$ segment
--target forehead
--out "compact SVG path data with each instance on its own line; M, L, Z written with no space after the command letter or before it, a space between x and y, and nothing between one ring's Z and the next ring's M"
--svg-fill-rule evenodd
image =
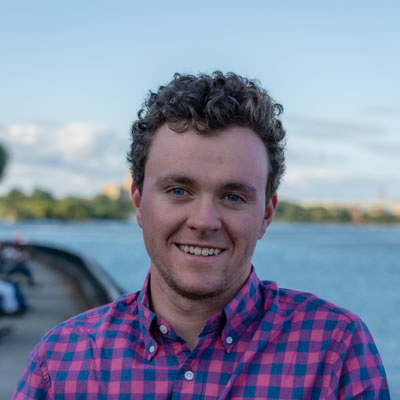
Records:
M179 174L195 176L199 179L208 179L209 181L217 179L224 180L237 178L242 180L246 179L259 183L260 180L266 182L268 171L268 156L263 142L251 129L242 127L232 127L210 134L199 134L190 129L182 133L178 133L170 129L167 125L163 125L156 133L150 148L145 168L145 181L161 174Z

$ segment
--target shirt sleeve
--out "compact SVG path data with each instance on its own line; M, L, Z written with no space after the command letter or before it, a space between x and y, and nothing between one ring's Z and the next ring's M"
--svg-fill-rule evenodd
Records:
M50 392L50 387L48 374L40 357L41 346L40 344L31 352L30 358L20 379L16 389L13 394L11 400L48 400L52 399Z
M343 362L339 378L339 386L337 392L337 398L345 400L385 400L390 399L388 385L385 372L382 361L372 337L366 325L360 320L355 320L350 324L349 328L344 337L344 350L341 354L341 359Z

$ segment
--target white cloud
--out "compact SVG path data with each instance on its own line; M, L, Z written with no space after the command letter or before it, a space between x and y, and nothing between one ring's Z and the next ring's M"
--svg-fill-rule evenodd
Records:
M299 118L291 120L288 126L287 170L280 192L282 198L297 199L319 199L323 200L356 199L371 201L378 199L384 193L388 200L400 200L399 150L400 140L397 129L381 120L377 120L369 126L366 121L351 123L338 121L333 123L328 121Z
M384 135L387 133L387 127L380 121L375 121L372 123L368 120L344 121L339 119L333 120L321 118L298 116L293 115L285 120L285 125L288 127L289 131L293 131L299 134L303 137L309 136L316 140L324 140L327 138L331 138L340 141L356 141L367 136Z
M105 182L116 181L122 181L127 171L127 165L125 159L125 154L128 147L128 133L125 139L119 136L103 125L84 122L71 122L61 125L42 123L33 123L15 124L0 128L0 140L7 148L10 154L10 161L2 184L2 192L16 186L28 191L36 186L45 187L59 195L64 195L72 192L90 195L98 192Z
M4 143L9 150L11 157L4 179L0 183L0 192L4 193L13 187L20 187L28 192L35 187L42 187L60 196L72 193L90 195L97 193L106 182L122 182L127 174L126 152L129 146L129 134L119 135L103 125L84 122L71 122L61 125L38 123L15 124L0 128L0 142ZM289 131L287 158L287 172L279 192L282 197L299 200L312 198L329 199L353 199L357 198L376 199L382 190L392 199L400 199L400 182L398 154L399 139L390 132L384 138L372 135L335 138L331 135L315 136L303 134L303 125L297 127L294 123Z
M393 177L384 175L380 176L377 174L370 176L366 174L349 174L347 177L342 174L327 174L323 172L308 175L308 171L300 171L293 174L288 174L279 190L279 194L282 199L297 200L311 200L332 201L336 200L343 201L347 200L373 202L379 200L396 200L400 199L400 177Z

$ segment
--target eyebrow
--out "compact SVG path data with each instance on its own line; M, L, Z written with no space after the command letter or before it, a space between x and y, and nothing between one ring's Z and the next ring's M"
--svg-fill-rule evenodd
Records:
M230 182L222 184L221 187L224 191L235 191L251 193L256 193L257 191L256 187L250 184L243 182L237 181L239 182L233 181L235 182Z
M196 182L192 179L188 177L182 175L174 174L167 175L162 175L156 179L156 185L175 184L180 184L193 187L197 186ZM252 193L257 193L257 188L249 183L240 181L233 181L231 182L221 183L218 188L222 191L236 191L249 193L254 194Z
M156 180L156 184L158 185L173 184L179 184L191 186L195 186L195 181L183 175L172 174L170 175L165 175L159 176Z

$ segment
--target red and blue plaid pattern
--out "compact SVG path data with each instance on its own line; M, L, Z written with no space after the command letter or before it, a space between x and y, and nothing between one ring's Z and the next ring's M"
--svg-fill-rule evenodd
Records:
M35 348L12 399L96 400L169 399L194 400L239 399L390 399L389 392L381 359L368 329L358 317L310 294L281 289L271 282L260 282L253 270L247 283L222 311L210 318L200 336L198 346L191 352L166 321L159 318L149 309L148 278L140 293L124 295L113 303L87 312L63 323L46 334Z

